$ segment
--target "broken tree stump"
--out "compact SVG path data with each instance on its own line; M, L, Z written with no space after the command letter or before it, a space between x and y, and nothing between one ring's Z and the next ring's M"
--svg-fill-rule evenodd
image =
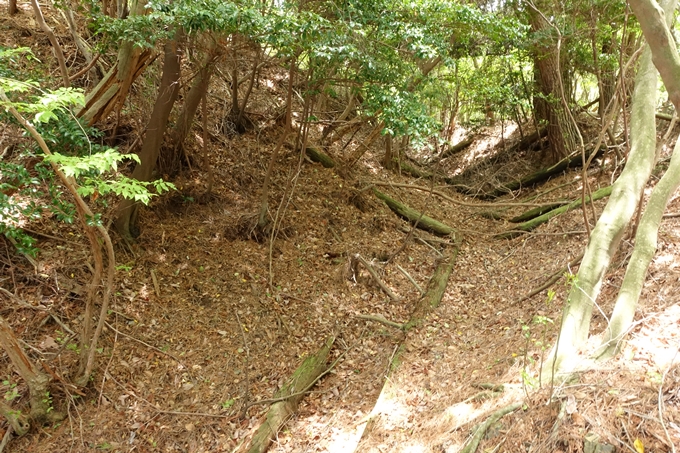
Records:
M417 228L429 231L440 236L446 236L452 234L455 230L451 227L445 224L423 214L393 199L374 188L373 189L375 195L380 199L385 202L390 209L398 215L408 220L417 226Z
M282 426L296 410L306 391L311 387L327 368L327 359L331 348L334 342L334 337L329 337L323 347L315 354L306 358L303 362L295 371L291 377L274 396L275 400L280 399L269 408L263 422L252 437L247 453L264 453Z

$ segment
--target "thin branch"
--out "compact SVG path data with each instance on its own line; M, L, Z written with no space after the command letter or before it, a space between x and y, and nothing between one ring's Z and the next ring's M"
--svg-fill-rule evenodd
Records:
M391 321L379 315L369 315L359 314L355 316L358 318L376 322L381 323L388 326L396 328L400 330L404 330L405 326L404 324L399 323Z
M397 267L400 272L414 285L419 292L424 296L425 292L418 284L408 272L399 265L397 263Z
M389 287L382 281L373 267L359 254L355 254L354 259L362 263L369 273L380 287L393 301L397 302L403 299L393 293Z
M186 365L175 356L143 341L137 338L123 332L117 329L107 322L104 322L106 326L118 334L122 336L137 342L155 351L167 356L171 358L184 367L187 368Z

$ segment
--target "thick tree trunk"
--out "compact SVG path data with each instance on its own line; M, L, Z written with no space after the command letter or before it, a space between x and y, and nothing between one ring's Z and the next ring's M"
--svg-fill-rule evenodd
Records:
M535 109L539 120L546 122L547 126L548 139L552 153L552 160L557 161L567 156L576 150L578 133L565 107L563 99L568 102L569 99L561 87L567 84L560 84L560 78L564 76L560 67L557 47L554 37L553 29L543 16L532 8L528 8L531 28L536 35L544 35L540 43L535 46L534 53L535 77L539 90L539 95L534 97ZM549 11L551 6L537 1L538 7L546 6L542 11Z
M655 108L657 96L657 72L654 68L649 47L646 47L640 61L632 102L631 125L631 148L625 168L615 183L608 203L593 230L574 284L570 290L564 312L559 338L551 354L550 363L542 369L551 374L553 369L557 372L567 372L576 368L578 359L578 351L587 341L593 306L599 294L604 275L617 249L625 228L630 221L635 211L643 189L653 168L655 156Z
M175 39L167 42L165 46L165 58L162 77L157 98L148 124L146 133L139 156L141 161L135 168L132 174L133 178L142 181L150 181L158 159L167 125L169 116L171 112L179 91L180 73L180 55L178 43L181 39L181 31L178 30ZM135 201L126 199L122 201L117 210L116 229L122 236L128 239L138 236L138 231L136 225L136 217L138 206Z
M151 55L150 51L141 49L128 41L122 43L118 52L117 63L109 71L99 83L86 97L84 107L78 112L78 116L90 125L94 124L105 117L114 110L120 111L132 84L149 62ZM143 15L145 2L141 0L131 0L130 15Z

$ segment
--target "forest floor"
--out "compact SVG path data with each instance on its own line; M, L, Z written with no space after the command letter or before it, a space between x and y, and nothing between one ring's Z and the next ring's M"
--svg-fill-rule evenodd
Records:
M554 300L544 291L522 302L516 302L582 253L587 240L581 209L562 215L533 232L508 241L492 237L512 227L506 220L491 220L486 213L493 209L506 219L527 209L498 203L542 202L579 197L583 181L579 169L487 204L436 183L433 187L451 197L446 200L428 191L380 185L390 196L455 228L461 246L441 305L421 326L407 333L357 316L378 315L400 324L407 321L420 293L396 266L400 266L425 289L443 252L453 248L453 240L412 229L371 193L373 183L431 185L381 168L381 149L371 149L348 176L299 158L299 153L288 149L276 164L269 214L280 223L273 236L255 238L250 228L259 208L261 183L280 129L264 120L259 131L224 138L216 130L208 146L215 182L210 199L200 201L206 175L199 164L185 170L175 182L179 190L157 200L141 214L141 236L132 248L119 241L116 247L118 266L114 297L93 381L81 397L61 382L52 386L53 405L69 415L62 424L36 429L6 446L7 451L39 453L105 450L127 452L232 452L253 433L267 407L250 403L270 398L307 356L316 352L330 335L336 338L329 362L334 368L317 383L271 446L271 452L458 452L488 415L516 400L525 406L501 418L483 439L478 451L539 452L588 452L584 439L614 446L615 451L670 451L680 445L680 275L680 218L665 218L659 234L659 249L648 275L634 327L617 358L582 371L564 385L537 381L547 346L554 345L569 285L563 277L553 286ZM82 287L89 280L89 248L79 228L44 219L30 226L41 250L33 264L6 243L0 260L3 287L37 309L4 304L0 309L36 359L46 360L55 372L67 381L79 354L64 328L49 318L52 313L74 332L81 321ZM481 129L473 146L443 162L439 170L450 175L491 156L476 177L479 183L535 170L536 156L528 153L505 156L498 152L519 136L506 126L502 140L500 126ZM596 334L605 328L632 246L628 232L605 280L590 330ZM349 257L357 253L373 264L382 279L402 300L392 301L364 270L347 278ZM606 170L591 169L587 177L593 190L610 184L615 162L606 159ZM6 356L0 356L0 375L22 395L26 389L11 370ZM264 89L253 101L253 111L266 112ZM391 371L391 362L403 342L399 365ZM481 391L487 384L504 385L501 392ZM190 152L200 152L197 136L191 140ZM680 200L673 200L668 212L680 212ZM593 204L598 215L607 200ZM312 131L311 144L321 131ZM21 406L25 396L11 403Z

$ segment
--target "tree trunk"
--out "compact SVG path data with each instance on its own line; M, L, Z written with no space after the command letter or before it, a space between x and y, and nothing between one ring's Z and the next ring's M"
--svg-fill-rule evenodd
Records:
M268 202L270 186L271 176L273 172L273 167L280 151L288 136L292 131L292 102L293 82L296 65L296 61L292 59L289 71L289 80L287 97L286 116L286 122L282 133L280 139L275 148L270 159L264 181L263 186L260 207L257 225L262 230L269 222L268 215Z
M126 41L121 44L118 54L116 63L93 90L86 96L85 104L77 116L84 120L89 126L106 117L114 109L119 112L123 105L132 84L149 62L151 55L150 50L142 50L131 42ZM145 2L141 0L131 0L130 15L143 15Z
M627 332L632 323L649 265L657 249L658 230L665 209L671 196L680 185L680 139L676 143L670 164L664 175L653 190L640 221L635 239L635 245L627 267L625 276L620 288L611 319L603 337L602 352L598 357L605 358L613 356L619 348L621 341Z
M606 358L614 355L619 348L621 341L631 325L650 262L656 252L659 226L665 209L671 196L680 185L680 139L676 143L669 167L652 192L639 224L635 239L635 245L616 302L611 319L603 337L599 358ZM665 77L664 82L669 90L669 97L675 94L675 99L680 99L677 92L670 92L669 85L673 88L675 80L680 73L680 66L672 69L673 62L658 54L660 42L647 38L650 43L652 54L656 54L654 62L662 74L676 74L667 85ZM673 16L675 0L670 0L664 6L666 13L657 10L659 21L652 27L654 31L670 37L668 30L668 22ZM646 3L648 8L650 3L634 1L635 5L631 4L635 13L643 24L643 31L648 31L650 22L655 16L641 9L640 3ZM673 59L678 58L675 51L669 57ZM675 86L676 91L680 86Z
M41 423L49 419L52 411L48 400L45 396L48 389L49 380L48 376L39 371L35 364L26 356L11 328L4 318L0 315L0 346L4 349L19 375L26 383L29 390L30 412L30 418ZM21 419L16 422L17 427L23 426L27 423L25 419Z
M17 4L16 0L9 0L8 5L8 13L10 16L16 14L18 11Z
M643 189L653 168L655 155L655 108L657 96L657 73L652 63L650 48L646 46L640 61L632 102L631 123L631 149L626 166L613 186L612 194L608 203L593 230L574 284L569 293L558 340L551 354L549 364L543 368L546 373L571 371L577 367L578 351L587 341L593 305L597 299L604 275L617 249L625 228L630 221L635 211Z
M179 91L180 75L180 54L178 46L182 36L181 30L177 30L177 34L173 40L167 42L165 46L165 58L162 78L157 98L147 128L147 132L139 156L141 161L135 168L132 174L132 178L142 181L147 181L151 180L160 152L169 117ZM126 199L122 201L117 210L116 229L122 236L128 239L138 236L138 230L136 224L137 211L138 207L135 201Z
M534 34L545 36L539 44L534 48L534 63L535 79L538 85L539 95L534 97L536 115L540 121L544 121L547 125L547 131L553 162L558 161L573 152L577 147L577 131L565 108L567 98L561 87L566 85L560 83L560 79L563 75L561 70L557 46L552 28L542 15L532 8L528 8L531 28ZM548 11L551 7L541 2L536 2L540 5L547 6L543 11Z
M640 24L645 38L650 46L654 62L660 74L669 95L669 100L674 104L676 111L680 112L680 59L672 33L666 24L672 15L666 7L662 9L655 0L630 0L630 5Z
M385 169L391 170L396 167L396 162L394 157L393 142L393 136L390 134L385 134L385 153L383 157L382 164Z
M171 134L172 140L172 147L175 155L170 158L174 162L179 162L180 157L183 152L183 146L192 124L201 101L208 90L210 81L218 55L218 49L215 41L209 37L210 43L205 57L188 93Z

